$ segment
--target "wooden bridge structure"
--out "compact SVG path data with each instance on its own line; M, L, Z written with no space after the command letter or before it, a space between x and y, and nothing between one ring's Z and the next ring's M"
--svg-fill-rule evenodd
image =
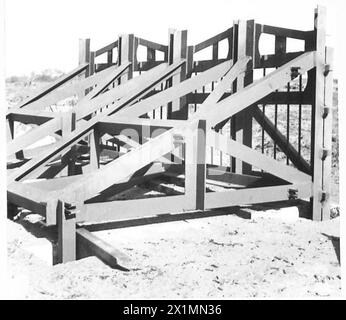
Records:
M312 30L303 31L258 24L254 20L234 21L233 26L221 33L195 45L188 44L187 30L169 30L168 44L161 44L146 40L131 34L122 34L112 43L95 51L91 51L89 39L80 40L79 66L7 112L6 120L8 131L7 155L8 161L7 192L9 212L21 207L42 215L47 226L57 225L58 233L58 262L74 261L83 252L96 255L110 264L117 262L115 252L91 232L93 225L106 226L113 222L147 218L166 214L194 212L203 217L205 212L237 206L294 199L310 199L313 220L329 219L330 213L329 203L331 166L332 94L332 64L333 50L326 46L325 22L326 14L325 8L319 7L315 10ZM119 200L116 195L142 183L159 192L157 196ZM79 100L74 106L62 110L49 108L72 95ZM273 42L273 52L262 55L260 45L261 37L270 36ZM15 133L16 122L31 125L31 129L22 136ZM31 147L47 136L54 137L55 142L44 146ZM288 51L288 43L293 40L301 42L301 51ZM137 54L139 46L147 52L145 61L140 61ZM204 51L211 54L208 59L198 60L198 55ZM221 42L227 46L226 54L221 54ZM260 127L260 135L254 135L256 125Z

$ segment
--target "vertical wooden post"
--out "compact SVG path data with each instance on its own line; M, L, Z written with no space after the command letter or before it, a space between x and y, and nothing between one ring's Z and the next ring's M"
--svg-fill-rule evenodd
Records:
M107 52L107 64L109 68L112 64L113 62L113 52L114 51L110 50L108 51Z
M64 137L69 134L76 129L76 113L71 110L63 115L61 121L62 119L62 137ZM68 176L73 175L75 174L75 170L76 152L77 151L76 146L72 146L70 150L71 150L71 156L68 162Z
M254 20L245 21L241 20L234 24L234 46L233 44L234 52L233 56L235 62L240 59L246 56L252 57L252 60L248 64L244 74L239 75L236 82L236 90L238 91L253 82L254 51L255 27ZM233 139L249 147L252 147L252 123L251 106L236 114L232 122ZM241 174L251 173L251 165L248 164L237 159L233 159L232 164L232 171Z
M169 65L187 58L188 53L187 40L187 30L180 31L173 29L169 29L169 38L168 57ZM187 108L186 104L187 102L186 97L181 97L181 98L171 102L168 104L167 113L167 119L187 119ZM170 86L173 86L177 84L186 79L187 69L187 64L181 68L179 73L172 76L171 79Z
M312 206L312 214L313 220L318 220L329 219L330 215L330 205L329 201L330 195L331 150L331 134L332 116L331 112L332 106L332 72L327 70L330 69L332 57L332 51L325 46L326 36L326 8L318 6L315 12L315 38L316 52L315 57L316 61L315 76L315 90L314 101L312 111L312 136L311 140L312 150L313 196L311 200ZM329 114L327 110L330 110Z
M75 215L71 215L65 212L65 203L59 200L57 204L57 218L58 238L58 242L57 263L65 263L70 261L74 261L76 258L76 220Z
M121 83L125 82L133 77L134 65L135 50L134 35L132 34L123 34L119 36L118 43L118 51L119 49L118 57L119 55L118 64L119 66L125 63L126 62L130 62L132 63L127 70L127 71L120 79L120 83Z
M154 62L156 59L156 53L155 49L154 49L147 47L147 62Z
M79 39L79 65L86 63L90 63L90 40L89 38L87 39ZM80 91L82 92L78 92L78 95L79 99L80 99L88 93L88 89L84 90ZM90 68L87 68L84 74L84 77L88 77L90 74ZM83 75L79 76L82 77L82 76Z
M185 138L185 194L187 201L187 207L200 210L205 210L205 200L206 178L206 120L199 120L196 129L187 136Z
M329 47L325 47L326 51L325 66L331 70L325 75L324 104L322 114L324 118L323 129L324 134L323 137L323 149L321 153L323 162L323 172L322 189L326 196L322 204L322 220L326 220L330 219L330 197L331 189L330 191L332 160L332 140L333 114L332 113L333 107L333 49Z
M95 127L92 131L92 132L89 137L90 151L90 164L91 170L94 170L99 168L100 148L100 138L98 130Z

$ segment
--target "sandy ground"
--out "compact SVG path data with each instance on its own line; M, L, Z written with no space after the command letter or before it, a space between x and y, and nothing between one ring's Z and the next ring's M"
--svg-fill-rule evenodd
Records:
M326 222L316 222L298 217L297 207L290 207L283 216L276 210L256 211L251 219L241 214L235 214L117 229L110 231L99 231L94 233L126 254L130 259L126 266L131 270L127 272L112 269L93 256L78 261L52 267L50 263L52 248L51 243L41 234L39 238L28 232L30 216L25 217L22 224L8 221L8 262L10 273L10 285L9 298L44 299L215 299L263 297L280 298L295 298L336 297L341 295L341 273L338 259L339 253L339 217Z

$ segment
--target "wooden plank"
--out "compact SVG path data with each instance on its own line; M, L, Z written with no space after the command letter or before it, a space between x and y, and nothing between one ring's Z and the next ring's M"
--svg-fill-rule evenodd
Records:
M210 38L201 42L194 46L194 51L195 53L200 51L214 44L215 43L219 42L228 37L229 37L232 32L232 28L231 28L221 32L221 33Z
M288 82L291 81L291 66L300 67L300 71L302 74L313 68L315 64L314 57L314 52L308 52L293 60L264 77L265 78L260 79L249 85L240 91L235 93L219 102L214 109L204 111L199 113L201 118L208 119L208 125L213 126L224 120L256 102L273 91L282 87Z
M130 200L113 201L100 203L84 204L81 210L80 221L91 222L97 222L121 220L125 220L147 216L153 216L168 213L181 212L189 209L186 205L184 195L176 195L172 196L160 197L153 198Z
M311 177L308 175L290 166L281 163L269 157L254 150L235 141L225 135L223 135L212 130L209 130L207 134L207 145L212 146L216 149L221 150L226 153L249 163L254 166L270 173L287 181L292 183L301 182L306 182L311 181Z
M160 51L165 52L168 50L168 46L154 42L145 39L139 38L138 37L139 45L142 45L152 49Z
M16 109L10 109L10 113L6 116L10 115L12 120L15 121L26 124L33 124L40 125L57 116L61 115L61 113L50 112L46 111L27 110L24 108L20 109L14 108Z
M309 164L302 157L294 147L291 143L287 142L286 138L275 126L270 120L269 118L265 116L258 106L252 109L253 115L256 120L264 129L268 134L285 154L288 158L295 166L299 170L307 174L311 175L311 168Z
M17 107L21 108L25 107L30 109L30 104L35 101L39 99L60 86L74 77L87 69L88 65L88 64L84 63L71 71L65 75L64 75L60 77L52 83L46 86L45 88L34 94L23 102Z
M257 25L255 26L260 28L262 33L271 34L277 36L282 36L282 37L298 39L305 40L307 37L310 31L304 31L279 27L261 24L255 24Z
M105 53L117 47L118 45L118 40L115 41L95 51L95 57L96 57Z
M104 230L110 230L114 229L131 227L135 226L139 226L151 224L163 223L177 221L182 221L194 219L198 219L219 216L223 215L234 214L239 211L239 207L235 207L230 210L227 207L227 211L223 209L219 210L207 210L203 212L199 211L193 211L174 213L165 214L153 216L143 216L139 218L131 219L100 223L90 224L83 224L83 227L89 231L94 232Z
M130 263L130 259L127 255L120 251L116 249L109 244L93 234L84 228L79 228L76 230L77 250L77 256L80 256L82 253L82 257L92 255L97 257L103 262L112 268L122 269Z
M297 184L293 184L281 186L267 187L263 187L228 191L220 192L211 192L206 194L206 209L217 208L244 205L260 203L280 201L289 199L289 189L298 189L297 196L301 199L308 198L311 194L311 183L299 183Z

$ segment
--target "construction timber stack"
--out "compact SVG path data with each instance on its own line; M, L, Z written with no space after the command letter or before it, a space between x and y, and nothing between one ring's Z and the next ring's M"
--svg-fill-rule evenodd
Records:
M252 20L234 22L232 27L213 37L195 45L188 45L187 31L169 30L168 44L160 44L137 37L132 34L123 34L114 42L96 51L90 51L90 39L80 40L79 66L7 113L8 142L7 146L8 164L7 189L9 216L20 207L42 215L47 226L56 226L58 231L58 262L72 261L83 255L93 254L110 264L116 264L115 252L91 232L94 226L109 228L114 222L155 217L164 214L184 214L188 211L202 217L210 212L236 206L294 199L310 199L313 220L328 220L330 213L329 202L331 165L332 95L332 49L326 46L325 22L326 12L322 6L315 10L313 31L304 31L281 28L256 23ZM116 195L135 186L143 184L161 192L155 197L120 200ZM253 147L255 121L275 144L273 156L266 153L266 146L262 138L262 151ZM302 108L310 109L309 127L310 151L308 157L302 153ZM259 48L260 38L264 34L272 36L275 50L272 54L262 55ZM51 106L71 96L78 97L78 103L73 107L52 111ZM304 50L292 53L287 50L287 43L293 39L302 41ZM16 122L32 125L31 131L17 137L14 130ZM298 141L293 143L290 137L290 121L298 121ZM287 120L286 133L279 130L278 119L283 111ZM48 136L55 138L53 143L37 147L31 146ZM138 61L137 52L142 45L147 51L146 61ZM211 53L209 59L197 61L197 55L204 50ZM219 49L223 41L228 47L228 53L222 57ZM273 121L265 114L269 107L276 109ZM298 111L298 120L289 118L294 106ZM284 155L284 162L276 157L279 151ZM97 63L102 56L104 63Z

